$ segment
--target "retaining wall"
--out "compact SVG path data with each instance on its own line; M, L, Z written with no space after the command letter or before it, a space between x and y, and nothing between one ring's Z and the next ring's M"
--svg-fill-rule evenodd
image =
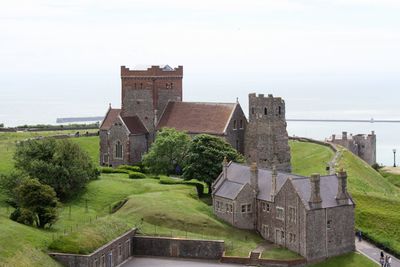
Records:
M136 229L132 229L132 230L117 238L88 255L71 254L61 253L49 253L49 255L65 266L71 267L108 266L112 267L120 264L132 256L132 242L133 238L136 233Z
M173 257L206 259L213 260L220 260L224 251L224 241L198 240L192 240L176 238L155 237L139 236L135 236L133 239L133 255L148 256Z

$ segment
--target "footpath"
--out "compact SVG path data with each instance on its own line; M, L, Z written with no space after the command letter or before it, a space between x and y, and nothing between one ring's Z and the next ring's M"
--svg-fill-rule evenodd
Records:
M356 238L356 250L363 254L375 262L379 264L380 255L381 249L380 249L376 247L372 244L365 241L364 240L360 242ZM392 259L392 262L391 267L400 267L400 260L389 254L385 252L384 251L385 255L390 255Z

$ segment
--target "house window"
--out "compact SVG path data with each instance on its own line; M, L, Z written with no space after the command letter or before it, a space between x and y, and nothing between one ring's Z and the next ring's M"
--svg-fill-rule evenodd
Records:
M331 229L332 225L332 221L330 220L328 220L327 223L327 229Z
M104 253L101 257L101 266L104 267L105 267L105 257Z
M119 244L118 249L118 256L122 256L122 248L121 244Z
M94 265L92 266L99 267L99 260L96 258L94 261Z
M276 219L283 220L284 220L284 208L280 207L277 207L276 210Z
M169 89L168 83L166 83L166 89Z
M266 212L270 212L270 204L265 202L263 202L261 203L262 211Z
M292 223L296 223L296 208L294 207L289 207L289 222Z
M233 205L231 204L229 204L230 209L230 213L233 213Z
M289 242L291 243L295 243L296 241L296 234L290 233L289 234Z
M267 108L264 108L264 115L265 115L269 114L267 112Z
M251 204L243 204L241 207L242 213L251 213L252 211Z
M130 240L127 240L125 245L126 253L125 258L130 257L131 253Z
M173 89L173 83L170 83L170 89Z
M240 120L240 129L243 129L243 120Z
M233 129L236 130L237 128L237 122L235 119L233 122Z
M269 226L264 224L262 224L262 235L265 237L269 237Z
M228 202L227 204L226 202L225 207L226 213L229 213L230 210Z
M246 205L242 205L241 207L241 211L242 213L246 213Z
M122 145L120 141L117 141L115 145L115 158L117 158L122 159L123 151Z

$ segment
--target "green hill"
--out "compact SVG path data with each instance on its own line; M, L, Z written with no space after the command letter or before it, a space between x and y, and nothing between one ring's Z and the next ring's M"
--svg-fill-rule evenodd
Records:
M186 185L162 185L155 179L130 180L125 174L103 174L100 179L89 183L86 191L72 202L65 204L60 210L60 218L51 230L40 230L15 223L8 219L9 212L0 198L0 262L5 262L9 266L57 266L58 264L45 254L50 245L51 249L73 252L88 252L110 240L131 227L139 225L143 233L198 238L225 239L227 247L227 253L231 255L245 255L261 241L260 237L254 233L236 229L218 220L212 213L211 208L197 198L194 188ZM344 152L342 159L343 164L349 164L349 187L357 202L357 225L364 230L382 234L383 226L376 224L369 218L365 220L363 216L373 216L378 222L384 214L374 211L363 199L366 193L361 189L369 188L368 195L388 201L388 212L395 204L389 201L391 196L398 194L398 190L387 181L379 181L382 177L359 160ZM333 155L329 148L309 143L291 142L293 157L292 161L294 172L306 175L316 172L324 173L326 164ZM98 159L98 137L83 137L78 139L70 139L81 145L91 156L96 163ZM394 224L385 227L385 234L392 234L391 240L395 241L395 223L400 221L395 219L395 209L385 219ZM113 205L124 199L128 199L127 204L110 216L109 212ZM341 262L340 266L346 267L346 261L344 256L344 260L336 259L332 262ZM382 203L377 200L373 207L380 208ZM12 166L11 157L2 159L8 160L8 166ZM382 188L376 189L377 185ZM367 183L369 187L362 184Z

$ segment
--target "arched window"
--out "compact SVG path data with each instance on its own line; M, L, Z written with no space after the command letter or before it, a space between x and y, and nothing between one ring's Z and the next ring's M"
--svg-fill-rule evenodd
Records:
M278 114L281 115L281 106L279 106L278 109Z
M235 119L233 122L233 129L237 129L237 122Z
M264 115L267 115L267 108L264 108Z
M115 145L115 158L119 158L122 159L123 152L123 148L121 142L119 141L117 141Z

